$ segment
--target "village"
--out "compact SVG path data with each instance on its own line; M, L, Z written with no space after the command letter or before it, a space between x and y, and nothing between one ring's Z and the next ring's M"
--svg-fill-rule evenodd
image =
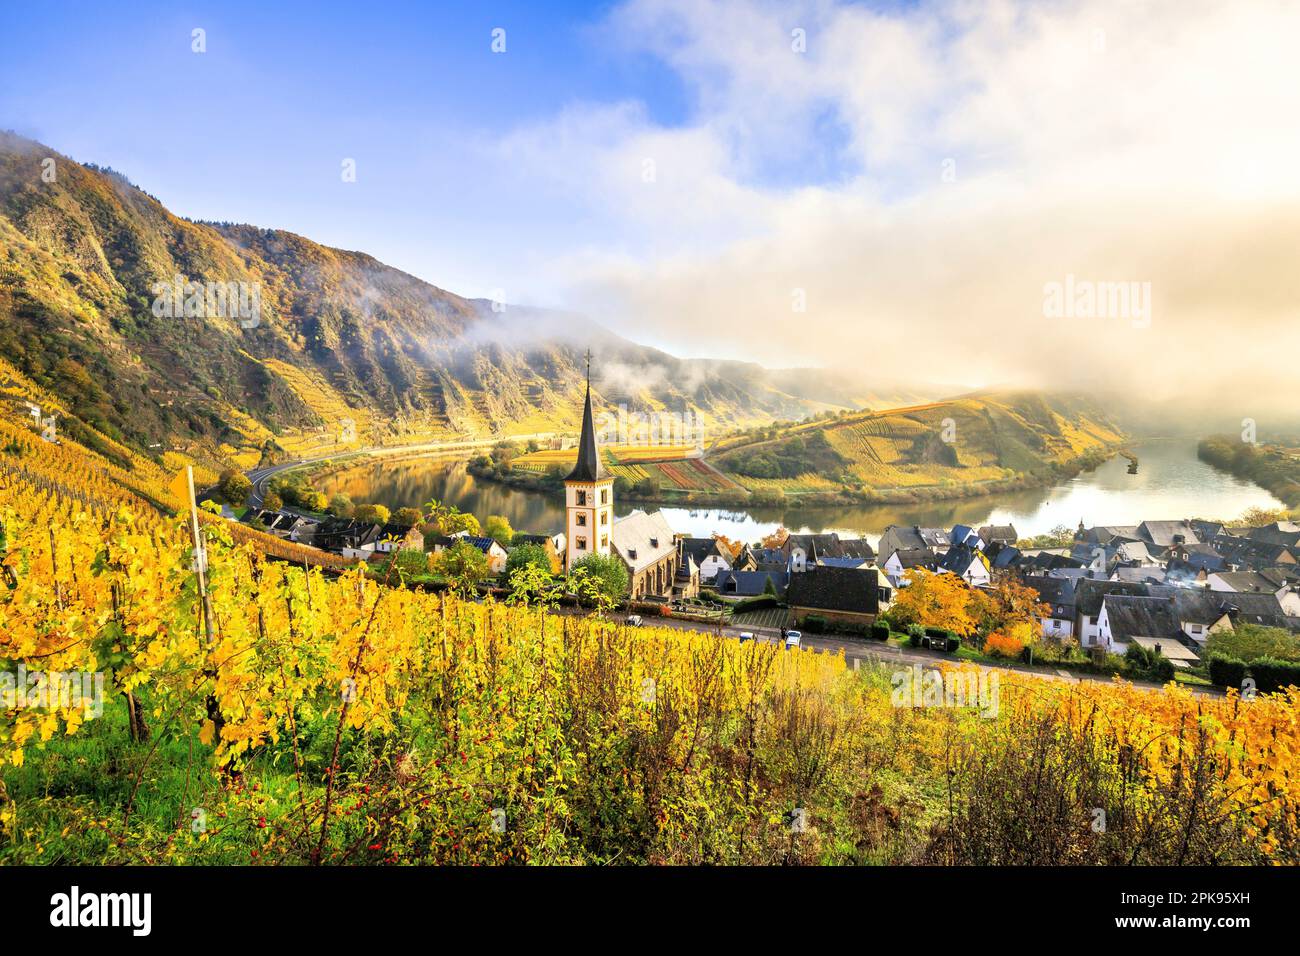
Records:
M949 575L973 596L996 595L1013 581L1037 597L1029 611L1037 634L1015 638L1008 653L1070 666L1147 677L1179 673L1213 679L1208 668L1213 636L1254 628L1292 639L1300 627L1300 525L1283 519L1252 527L1194 519L1148 520L1129 526L1087 526L1082 519L1070 538L1034 548L1010 525L940 528L890 525L876 543L839 535L778 532L751 543L677 533L664 511L638 510L616 517L614 481L601 456L588 386L575 464L564 480L566 526L541 535L518 532L450 510L453 521L437 520L412 507L392 515L368 507L350 516L315 517L291 508L250 508L244 520L272 535L381 568L398 559L417 581L454 550L479 556L455 567L476 566L470 585L508 591L527 550L551 573L569 575L580 567L622 567L605 599L640 620L646 615L747 627L886 640L981 654L986 636L938 613L917 615L906 591L918 579Z

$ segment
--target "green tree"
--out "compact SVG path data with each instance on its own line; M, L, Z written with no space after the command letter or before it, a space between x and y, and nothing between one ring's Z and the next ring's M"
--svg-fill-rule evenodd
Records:
M514 536L514 532L507 518L500 515L489 515L486 520L483 527L484 533L493 539L504 548L508 548Z
M270 511L279 511L284 507L284 503L280 496L277 492L272 490L267 493L263 499L263 509Z
M423 523L423 514L420 509L413 507L404 507L397 510L393 519L396 524L409 527L414 527Z
M536 567L545 571L548 576L552 576L554 572L551 556L543 546L537 544L525 543L512 548L508 555L505 568L505 575L508 584L512 582L515 574L523 568Z
M507 579L510 590L509 603L550 607L554 605L558 598L555 578L548 563L544 565L529 560L508 571Z
M467 541L460 540L436 555L433 561L434 572L444 577L452 590L457 594L468 597L476 593L477 585L487 577L489 572L488 561L486 555Z
M353 516L358 522L384 524L388 523L390 516L388 508L380 504L360 504L355 506Z
M330 497L327 509L328 513L338 517L346 518L353 516L353 502L346 493L339 492Z
M388 577L390 570L397 580L404 582L415 577L428 575L430 571L430 562L429 557L425 552L415 549L401 549L394 553L380 571L382 577Z
M252 489L251 481L240 471L233 469L229 469L222 472L219 478L218 492L223 499L230 504L236 506L243 505Z
M627 596L630 584L627 568L621 559L614 555L591 554L574 563L570 573L570 589L584 602L592 605L602 612L613 607Z

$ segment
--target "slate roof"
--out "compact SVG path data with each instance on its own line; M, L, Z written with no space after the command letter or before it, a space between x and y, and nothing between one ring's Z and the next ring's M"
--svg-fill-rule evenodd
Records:
M1126 643L1139 636L1176 641L1180 630L1172 602L1162 598L1111 594L1105 596L1104 603L1111 635L1119 641Z
M714 581L714 586L719 594L733 594L739 596L756 596L765 593L766 582L770 577L779 596L785 592L791 576L787 571L746 571L720 570Z
M681 539L681 547L684 555L688 556L698 564L702 564L708 557L713 556L721 557L730 565L730 559L722 553L715 538L698 538L689 537Z
M1037 575L1023 577L1024 583L1035 590L1043 603L1052 606L1053 616L1072 617L1074 612L1076 597L1075 583L1071 579ZM1064 613L1058 615L1058 608L1064 608Z
M817 567L792 575L786 594L786 602L792 606L814 610L838 611L848 613L875 614L879 611L878 576L874 569L855 570L829 567Z
M875 557L875 551L869 541L865 539L846 539L840 538L837 543L838 554L833 556L843 558L858 558L865 561L872 561Z
M1182 520L1145 521L1137 526L1138 535L1144 540L1160 547L1167 547L1175 544L1175 538L1181 538L1183 544L1197 544L1199 539L1189 522Z
M611 529L610 538L612 546L634 573L654 564L676 549L675 534L661 510L652 513L636 510L626 516L616 519Z
M979 529L978 534L980 538L986 545L992 542L999 542L1013 545L1018 538L1014 525L985 525Z
M1076 608L1080 614L1095 618L1099 615L1103 600L1108 594L1118 594L1139 595L1145 593L1145 586L1130 583L1106 581L1094 579L1082 579L1076 583Z
M578 446L578 456L573 471L564 479L568 481L594 482L608 477L598 449L592 411L590 385L588 380L585 399L581 434Z
M939 568L961 576L967 572L975 561L982 560L982 555L976 548L968 544L953 544L938 563Z
M936 556L927 549L904 549L893 552L885 562L892 560L896 556L900 565L904 570L916 567L934 569L937 564Z

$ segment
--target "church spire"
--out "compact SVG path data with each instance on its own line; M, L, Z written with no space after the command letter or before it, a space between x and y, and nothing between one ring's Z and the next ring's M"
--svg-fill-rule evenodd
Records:
M577 462L572 472L567 476L566 481L575 481L592 482L605 479L607 475L598 449L592 411L590 385L590 365L591 355L589 349L586 354L586 367L587 373L586 392L581 435L579 441Z

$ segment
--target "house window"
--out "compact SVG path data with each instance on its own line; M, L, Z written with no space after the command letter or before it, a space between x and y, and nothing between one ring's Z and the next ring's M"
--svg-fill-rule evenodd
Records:
M651 548L658 548L658 539L653 537L649 541Z
M587 523L587 515L584 513L579 513L576 517L576 525L580 527L585 527Z
M576 537L575 549L580 550L587 550L587 539L584 537Z
M576 493L576 504L579 506L586 506L587 502L587 492L579 489Z
M629 559L636 560L637 556L637 553L636 549L629 549L628 554Z

